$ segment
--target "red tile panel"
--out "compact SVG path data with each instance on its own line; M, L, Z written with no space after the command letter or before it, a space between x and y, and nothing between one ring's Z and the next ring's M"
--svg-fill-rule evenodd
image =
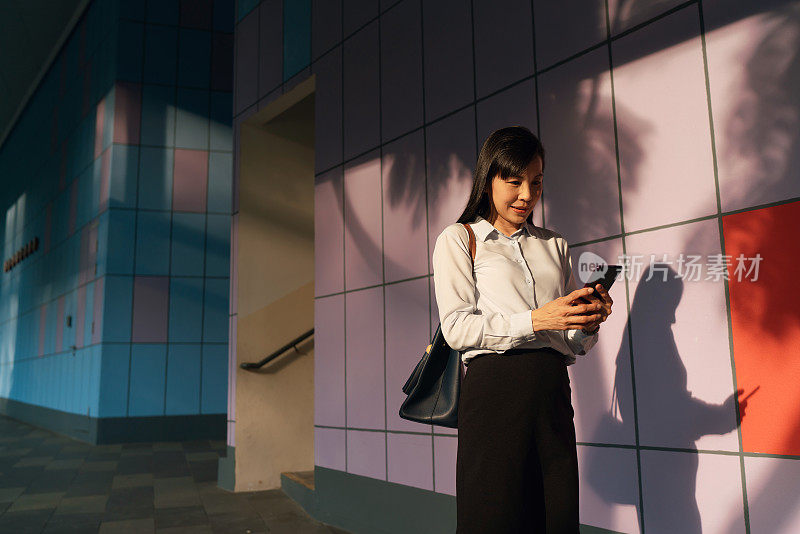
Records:
M800 201L787 204L734 214L723 218L726 254L731 256L732 264L729 270L733 344L738 388L745 389L745 395L755 391L748 400L742 422L743 451L776 454L800 455L800 370L800 309L795 304L800 298L800 256L793 233L800 215ZM736 272L739 254L743 257L744 272ZM759 262L746 260L758 255L762 258ZM758 262L757 278L755 270L746 271Z

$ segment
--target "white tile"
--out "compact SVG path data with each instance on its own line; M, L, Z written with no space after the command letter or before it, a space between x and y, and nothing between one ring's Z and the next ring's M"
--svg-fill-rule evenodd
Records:
M798 481L800 481L800 462L795 459L784 458L746 457L744 461L745 467L750 527L751 533L792 534L800 532L800 509L797 505Z
M382 480L386 480L386 432L379 432L347 430L347 472L354 474Z
M344 133L344 158L349 159L379 145L380 141L380 99L379 82L378 25L376 20L344 42L343 59L343 111Z
M385 429L386 419L385 377L383 291L382 287L346 293L346 380L347 426L356 428Z
M636 450L606 447L578 446L580 520L582 524L605 529L616 532L635 533L640 532L638 511L639 503L639 486Z
M379 151L373 151L347 165L344 171L345 216L344 221L345 287L349 290L377 284L383 282L382 261L381 177L381 163Z
M344 295L333 296L315 299L315 337L314 388L315 424L329 426L345 426L345 336L344 313Z
M341 47L337 47L314 63L313 67L315 76L315 168L318 173L342 162L342 90L341 79L342 60Z
M533 0L534 10L537 68L540 70L565 59L602 41L607 38L605 8L604 3L591 0L570 0L559 2L548 0Z
M343 176L341 166L317 177L315 184L314 215L315 236L314 240L315 268L315 294L319 296L342 291L344 282L344 236L343 205Z
M346 469L346 435L344 429L321 428L317 427L314 429L315 447L315 465L322 467L343 471Z

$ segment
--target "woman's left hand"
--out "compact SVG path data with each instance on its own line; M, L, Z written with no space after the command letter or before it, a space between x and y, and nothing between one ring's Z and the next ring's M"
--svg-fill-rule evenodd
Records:
M612 312L613 301L607 291L599 282L594 288L594 292L589 297L593 303L601 305L601 309L597 310L595 313L599 315L599 319L588 324L582 329L584 333L595 333L601 323L605 321Z

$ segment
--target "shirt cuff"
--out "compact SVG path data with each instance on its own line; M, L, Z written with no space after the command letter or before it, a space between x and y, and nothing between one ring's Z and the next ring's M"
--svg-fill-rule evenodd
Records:
M575 342L583 344L583 341L589 338L596 336L599 332L599 330L593 334L586 334L580 328L575 330L575 332L572 337Z
M513 339L528 341L535 339L535 335L532 323L531 310L523 312L517 313L510 315L510 334Z

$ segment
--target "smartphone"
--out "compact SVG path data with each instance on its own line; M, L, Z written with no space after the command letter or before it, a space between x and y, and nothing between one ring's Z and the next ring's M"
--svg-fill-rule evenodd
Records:
M601 277L586 283L583 287L590 287L594 288L599 282L607 292L613 284L622 269L621 265L610 264L608 265L605 273ZM591 300L583 297L579 299L591 304Z

